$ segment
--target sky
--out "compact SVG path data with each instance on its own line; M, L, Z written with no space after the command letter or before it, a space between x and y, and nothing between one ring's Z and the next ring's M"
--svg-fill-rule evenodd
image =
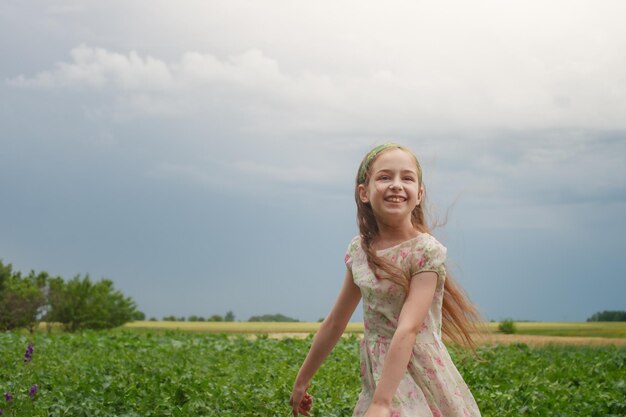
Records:
M239 321L254 315L281 313L307 322L323 318L333 305L345 273L344 251L357 230L353 187L358 165L370 148L391 140L410 147L422 163L431 219L443 223L432 232L448 249L447 268L487 320L583 321L599 310L626 310L626 67L626 3L619 1L341 1L192 1L112 0L107 2L2 0L0 12L0 259L22 272L43 271L69 279L77 275L109 279L149 317L226 314L231 309ZM352 321L363 319L359 306Z

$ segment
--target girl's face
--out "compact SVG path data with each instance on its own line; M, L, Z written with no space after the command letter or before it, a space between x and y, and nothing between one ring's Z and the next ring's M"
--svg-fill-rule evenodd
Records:
M424 190L418 182L418 169L414 158L411 154L400 149L393 149L384 152L378 156L370 168L369 182L367 186L363 184L358 186L360 200L371 205L376 219L380 221L403 221L410 217L413 210L421 201Z

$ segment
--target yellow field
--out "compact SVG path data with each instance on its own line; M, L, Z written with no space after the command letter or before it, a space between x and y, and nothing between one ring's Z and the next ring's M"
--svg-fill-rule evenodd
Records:
M124 328L167 330L181 330L203 332L226 333L249 333L253 334L278 333L312 333L318 330L320 323L312 322L182 322L160 321L137 321L125 324ZM363 327L362 323L349 323L346 333L363 333Z
M125 325L124 328L163 330L172 330L176 329L188 331L226 333L270 334L275 333L312 333L318 330L320 323L310 322L295 322L291 323L283 322L180 322L158 321L136 321ZM583 337L626 338L626 322L597 322L593 323L579 322L522 322L517 324L517 334L522 335ZM363 333L363 323L349 323L345 333ZM497 333L498 323L485 323L485 329L487 333Z

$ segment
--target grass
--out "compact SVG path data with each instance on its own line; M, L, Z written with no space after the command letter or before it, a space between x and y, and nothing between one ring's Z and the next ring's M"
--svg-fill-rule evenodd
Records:
M294 378L311 344L311 337L275 339L261 336L253 340L245 335L212 334L160 329L137 331L123 328L112 331L89 331L52 334L40 333L27 337L20 333L0 332L0 393L11 392L15 398L9 403L0 394L0 408L4 410L4 417L68 417L72 416L181 417L258 417L291 415L288 401ZM483 360L477 362L465 352L450 349L451 356L478 403L483 417L617 417L626 415L626 384L623 378L626 364L626 348L614 346L548 346L537 348L518 343L509 345L480 346L479 354ZM337 417L351 415L360 389L358 337L352 335L340 340L313 379L309 392L315 397L312 416ZM24 349L32 340L35 352L31 362L23 362ZM29 396L28 390L35 382L39 389L34 399Z

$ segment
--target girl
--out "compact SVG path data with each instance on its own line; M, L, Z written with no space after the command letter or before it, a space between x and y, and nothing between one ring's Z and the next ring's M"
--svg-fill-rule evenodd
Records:
M376 147L365 156L358 170L355 193L360 234L351 241L345 259L347 270L342 288L334 306L316 334L309 352L296 377L290 401L294 417L300 414L309 415L312 400L306 390L312 377L338 341L358 303L363 298L364 323L365 331L360 347L362 388L352 417L480 417L477 404L450 357L441 339L442 331L455 342L475 348L471 333L476 330L480 315L446 273L445 265L446 249L430 233L425 221L423 202L425 193L420 165L413 153L401 145L389 143Z

